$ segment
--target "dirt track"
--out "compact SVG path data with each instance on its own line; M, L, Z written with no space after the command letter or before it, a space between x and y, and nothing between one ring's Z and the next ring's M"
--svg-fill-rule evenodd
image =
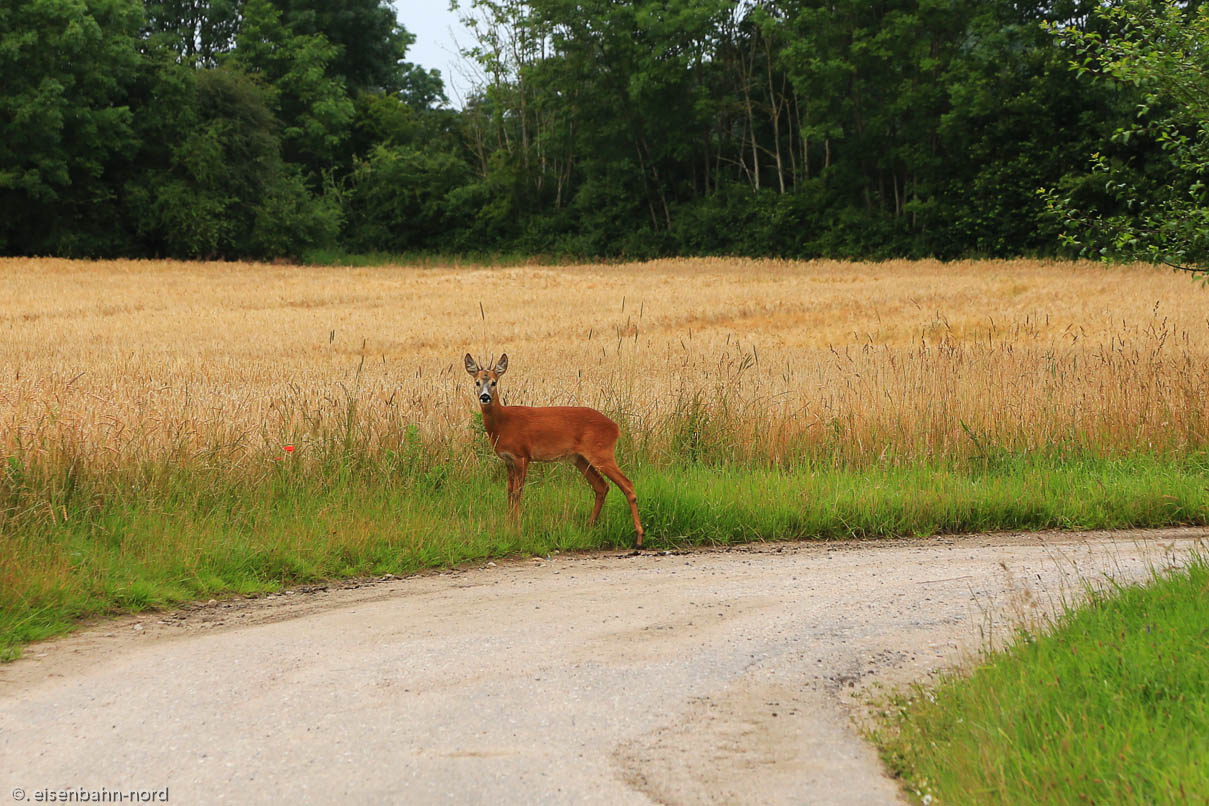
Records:
M1079 577L1133 579L1184 554L1208 529L1150 532L984 536L888 542L784 544L682 554L557 556L397 580L346 585L109 621L63 640L30 647L24 659L0 669L0 803L21 787L28 801L41 789L168 789L171 803L861 803L896 803L899 792L852 726L856 700L871 682L902 683L958 660L986 634L1077 589Z

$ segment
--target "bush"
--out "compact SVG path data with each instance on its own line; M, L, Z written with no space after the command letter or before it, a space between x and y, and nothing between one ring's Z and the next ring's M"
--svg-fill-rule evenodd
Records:
M358 162L351 177L351 187L347 196L347 245L354 250L377 250L402 251L438 246L440 238L446 231L451 207L450 194L466 185L469 172L464 162L449 153L423 151L415 147L378 145L372 149L367 159ZM455 203L465 200L454 196Z

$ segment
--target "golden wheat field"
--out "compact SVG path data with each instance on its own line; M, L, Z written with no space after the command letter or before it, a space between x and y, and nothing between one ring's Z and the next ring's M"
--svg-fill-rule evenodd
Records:
M692 417L728 444L736 457L773 459L819 452L848 461L970 455L993 448L1032 450L1055 446L1104 452L1179 451L1209 443L1204 411L1209 378L1209 290L1184 276L1148 267L1105 268L1091 263L1008 261L842 263L725 259L681 259L617 265L489 267L319 267L153 261L76 262L52 259L0 260L0 437L4 451L102 466L151 459L258 463L290 442L300 450L349 428L366 447L395 442L414 424L426 440L456 444L473 439L474 402L461 359L468 350L483 361L506 350L512 363L503 384L505 403L592 405L620 419L631 440L658 457L676 423Z

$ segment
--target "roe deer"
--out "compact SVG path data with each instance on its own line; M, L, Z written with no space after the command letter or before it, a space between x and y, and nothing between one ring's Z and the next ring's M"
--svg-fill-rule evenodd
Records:
M616 463L614 450L620 431L616 423L598 411L584 407L544 407L504 406L498 401L497 383L508 367L507 354L502 355L493 369L481 369L469 352L465 357L465 368L474 380L485 429L494 451L505 463L507 470L507 490L511 519L518 520L522 490L530 461L547 462L568 459L576 465L596 493L595 503L589 524L596 524L609 488L605 476L619 487L628 501L636 532L636 546L642 548L644 531L640 521L633 484L621 471Z

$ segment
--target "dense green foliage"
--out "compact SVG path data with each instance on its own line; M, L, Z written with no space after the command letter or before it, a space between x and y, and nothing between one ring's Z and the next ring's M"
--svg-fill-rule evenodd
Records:
M1087 605L1067 610L1048 633L1023 632L1009 649L988 659L968 677L950 679L899 704L891 730L879 736L886 759L927 802L974 804L1166 804L1207 802L1209 792L1209 635L1204 616L1209 599L1209 564L1202 555L1187 568L1140 586L1092 593Z
M482 78L460 111L447 108L440 75L404 61L413 37L399 26L386 0L218 0L14 0L0 10L0 253L96 256L255 257L299 256L313 250L510 252L639 257L665 253L864 257L1036 254L1086 246L1085 231L1105 230L1121 255L1195 264L1205 247L1203 15L1186 6L1114 8L1077 0L1056 3L959 0L838 0L658 0L463 0L477 37L465 53ZM1175 237L1176 247L1153 246L1155 229Z
M1077 56L1073 66L1082 74L1126 84L1141 92L1135 119L1113 132L1113 143L1136 149L1130 160L1117 153L1096 152L1092 157L1092 172L1112 204L1088 204L1068 178L1061 192L1050 190L1045 194L1051 211L1067 228L1062 239L1085 255L1115 260L1156 262L1203 274L1209 271L1209 107L1209 7L1200 6L1191 11L1176 4L1161 6L1132 2L1100 12L1114 33L1107 37L1095 31L1063 30L1054 32Z

